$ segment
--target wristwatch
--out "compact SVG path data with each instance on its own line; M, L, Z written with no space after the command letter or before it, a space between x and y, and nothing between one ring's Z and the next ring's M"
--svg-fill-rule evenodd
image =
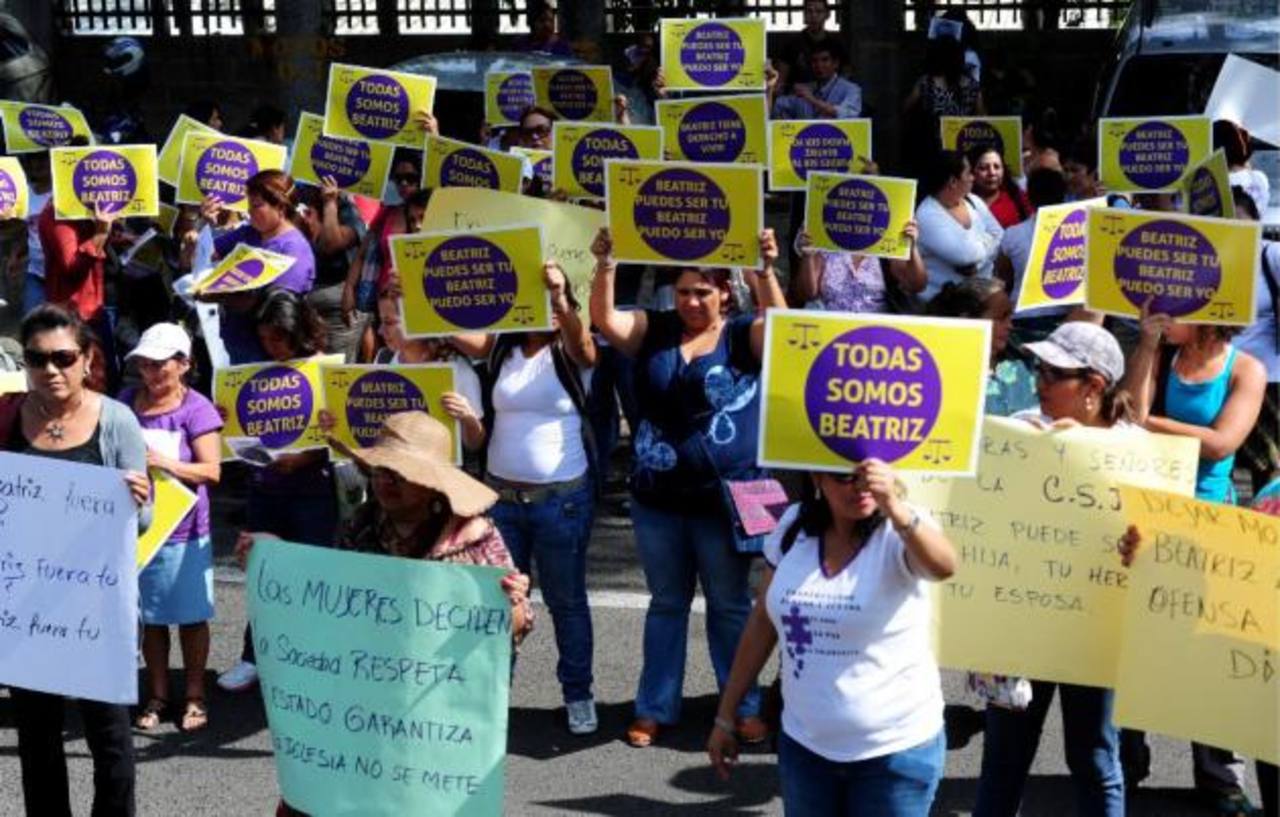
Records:
M904 525L900 526L895 524L894 529L901 535L905 535L914 532L919 525L921 520L919 513L913 510L909 521Z

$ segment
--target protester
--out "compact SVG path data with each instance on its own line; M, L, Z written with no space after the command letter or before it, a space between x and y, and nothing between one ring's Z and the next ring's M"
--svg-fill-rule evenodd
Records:
M1041 167L1062 172L1061 160L1058 149L1061 142L1059 115L1053 107L1036 104L1023 113L1023 130L1022 137L1023 163L1022 174L1024 176Z
M1273 474L1280 473L1280 243L1264 238L1258 266L1258 280L1255 286L1255 319L1235 340L1236 347L1260 361L1266 370L1267 376L1263 405L1254 428L1239 451L1241 464L1249 470L1254 491L1258 492ZM1257 221L1259 216L1252 199L1243 188L1232 187L1237 218Z
M150 483L146 473L146 447L137 421L128 407L86 386L92 345L90 328L73 310L46 303L25 316L19 331L30 392L0 396L0 450L71 463L102 466L122 470L132 498L140 508L140 528L149 524ZM63 736L65 697L10 686L11 714L16 726L26 814L30 817L72 814ZM135 813L135 771L129 707L80 698L77 702L93 764L94 815L129 817ZM100 542L86 541L85 548L99 547Z
M1007 229L1028 219L1032 214L1033 210L1025 192L1015 183L1004 163L1000 151L992 145L981 145L969 150L967 158L973 173L973 193L982 200L1001 227Z
M210 646L209 622L214 614L213 571L209 487L218 485L221 472L221 419L214 404L184 383L191 365L191 340L180 325L160 322L147 329L127 358L135 361L143 384L123 391L119 400L133 409L147 442L147 464L195 490L196 506L180 522L138 578L143 630L142 652L146 665L147 699L134 724L142 731L154 731L169 710L169 627L178 626L185 677L184 707L178 723L184 733L203 729L208 723L204 678Z
M1097 145L1095 139L1080 139L1066 148L1061 155L1062 171L1066 179L1067 191L1066 201L1081 201L1098 197L1104 194L1097 172Z
M903 104L902 127L904 142L902 154L907 171L915 174L927 165L929 157L942 147L940 134L941 118L945 116L970 116L986 114L980 85L969 73L965 64L964 49L960 42L950 37L937 37L926 42L924 73L914 84Z
M739 755L733 717L783 634L781 657L782 730L779 738L778 765L786 817L863 814L881 817L926 817L944 768L946 746L940 673L931 647L932 611L930 583L950 578L958 563L954 546L932 519L908 504L890 466L872 457L847 474L813 473L816 490L786 512L763 549L766 565L755 603L740 641L707 745L712 765L724 779Z
M263 103L254 108L250 115L249 121L245 129L245 136L277 144L284 144L286 139L287 116L284 110L275 105L268 103Z
M222 105L211 99L199 99L188 103L184 110L184 114L209 127L219 131L223 130L225 123Z
M816 47L838 38L838 33L826 30L826 23L832 14L826 0L804 0L802 12L804 25L801 30L787 37L775 62L779 77L779 88L789 94L796 84L812 83L814 79L810 60Z
M1003 230L982 201L972 195L973 173L966 158L956 151L940 151L931 162L921 181L922 198L916 210L919 233L919 249L928 274L928 281L922 294L926 299L935 296L946 282L958 282L969 276L990 277Z
M860 86L840 75L846 60L844 48L835 37L813 44L808 58L812 79L809 83L795 83L788 94L778 95L780 76L772 67L766 71L766 90L768 105L774 119L809 119L822 118L839 119L856 118L862 113L862 92Z
M529 28L529 34L515 43L514 50L518 51L543 53L561 57L574 57L572 45L558 35L558 16L556 7L546 0L530 0L525 9L526 22Z
M1270 184L1266 173L1252 167L1250 162L1253 152L1250 134L1240 125L1230 120L1223 119L1214 121L1212 127L1213 147L1224 151L1229 173L1229 184L1241 187L1253 201L1255 209L1260 213L1265 212L1270 205Z
M315 286L306 297L327 326L325 349L343 355L345 363L354 363L358 360L361 340L370 320L370 313L353 308L349 311L343 310L343 297L348 287L349 276L367 229L350 198L340 190L332 177L326 177L320 187L309 186L299 191L302 228L311 243L316 262Z
M795 290L799 302L803 304L819 298L825 310L864 313L884 313L904 310L900 307L923 290L927 283L927 273L918 248L919 229L913 218L905 225L902 234L910 244L909 258L884 260L855 253L822 250L814 247L808 232L802 229L797 237L796 250L801 259Z
M400 202L394 204L384 204L369 226L349 272L341 307L344 315L375 309L377 295L389 285L394 264L390 241L393 236L418 231L430 197L430 190L421 189L421 167L419 158L408 153L402 156L398 155L390 173Z
M23 154L21 161L28 183L28 215L26 219L26 242L15 241L9 259L9 270L25 269L22 292L22 315L26 314L46 300L45 276L46 272L44 249L41 241L39 226L44 209L49 204L52 194L49 158L46 153Z

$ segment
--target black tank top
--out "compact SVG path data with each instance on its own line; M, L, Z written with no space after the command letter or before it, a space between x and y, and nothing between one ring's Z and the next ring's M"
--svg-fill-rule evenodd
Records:
M90 465L105 465L101 452L100 443L101 423L96 425L90 438L85 442L72 448L59 450L42 449L35 446L24 436L21 419L16 419L13 425L7 447L10 452Z

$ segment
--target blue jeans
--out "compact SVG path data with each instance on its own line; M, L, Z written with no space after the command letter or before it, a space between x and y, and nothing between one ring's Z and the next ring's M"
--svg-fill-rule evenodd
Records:
M32 274L28 272L25 276L24 282L22 308L22 316L26 315L36 307L44 303L46 299L45 281L43 277Z
M836 762L818 755L782 733L779 738L778 761L785 817L837 817L871 815L878 817L927 817L945 766L945 734L940 730L937 735L914 747L886 755L854 762Z
M707 605L706 628L711 660L719 688L723 689L751 607L749 584L750 558L739 554L734 547L729 522L723 513L681 514L652 508L633 500L632 513L637 545L651 598L646 615L643 642L643 666L635 703L635 716L671 725L679 721L685 665L689 616L696 581L700 581ZM759 714L760 692L754 684L738 708L739 717Z
M594 491L589 479L575 489L532 503L502 500L493 506L489 515L497 527L517 567L524 573L530 573L532 561L537 563L538 582L553 622L558 653L557 674L566 703L592 698L593 629L586 593L586 557L594 516Z
M1019 712L993 706L987 706L984 749L974 817L1012 817L1017 814L1028 773L1035 756L1045 719L1056 689L1060 692L1066 759L1076 790L1076 812L1083 817L1123 817L1125 812L1124 781L1120 762L1118 730L1112 722L1114 691L1102 688L1045 682L1032 680L1033 696L1027 711Z

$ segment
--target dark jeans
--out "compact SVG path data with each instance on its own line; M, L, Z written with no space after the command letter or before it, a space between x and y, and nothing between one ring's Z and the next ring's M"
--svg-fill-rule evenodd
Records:
M818 755L782 733L779 741L778 762L785 817L853 817L863 815L878 817L927 817L944 769L945 757L945 739L941 730L936 736L918 745L895 753L853 762L837 762Z
M1280 817L1280 771L1276 765L1257 760L1256 767L1259 786L1261 791L1264 817Z
M17 728L24 800L28 817L72 817L63 734L66 697L11 687L10 691ZM85 735L93 760L94 798L91 817L132 817L135 813L135 768L130 713L127 706L80 699L78 703Z

